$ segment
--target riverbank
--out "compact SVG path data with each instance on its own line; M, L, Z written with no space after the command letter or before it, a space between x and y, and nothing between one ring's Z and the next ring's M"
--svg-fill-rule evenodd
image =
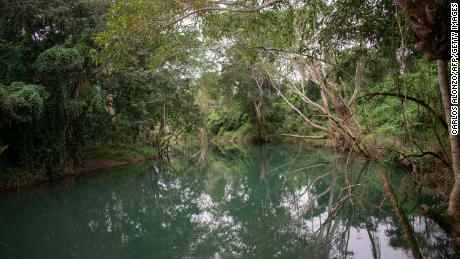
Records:
M451 175L447 161L441 157L430 155L433 152L428 152L421 155L414 153L402 144L402 140L398 138L388 138L380 137L375 134L369 134L363 137L364 144L367 148L367 154L366 159L383 163L403 169L405 172L410 173L419 178L431 178L436 179L437 185L445 186L450 184L450 179L445 179L445 181L439 182L445 175ZM279 143L300 144L311 147L320 148L325 148L331 150L337 150L334 142L325 136L306 136L286 134L280 135L271 135L269 143L275 144ZM224 131L215 136L209 137L208 141L214 145L240 143L247 144L254 143L257 136L253 131L243 130L238 130L238 133ZM354 154L364 155L355 149ZM351 151L347 150L343 152L349 155Z
M106 146L99 143L82 147L78 153L78 162L70 162L66 163L63 173L52 180L71 176L75 176L97 170L158 159L158 152L152 146L138 145L124 145ZM373 150L380 151L371 153L372 157L367 159L388 164L402 169L408 173L412 173L414 181L418 182L427 193L434 193L446 199L452 180L445 177L449 173L444 169L434 160L425 158L421 168L420 164L416 166L412 165L406 161L397 159L390 157L384 152L374 147ZM0 192L7 191L13 191L30 187L50 180L43 167L31 168L16 167L4 169L0 174ZM330 150L335 150L334 143L328 139L309 139L294 137L285 137L276 139L269 143L278 143L301 144L309 147L318 148L324 148ZM238 144L249 144L253 142L253 136L248 134L235 134L230 136L229 134L224 134L208 139L209 143L215 145ZM346 156L350 153L346 151Z
M133 145L123 146L101 146L94 145L84 147L79 153L79 162L66 162L63 173L52 180L58 180L67 177L77 176L82 174L89 173L96 170L110 168L130 164L141 163L146 161L150 161L158 159L157 151L152 146L137 146ZM0 181L0 192L4 192L15 191L32 187L51 180L48 178L44 167L27 168L23 167L8 167L2 169Z

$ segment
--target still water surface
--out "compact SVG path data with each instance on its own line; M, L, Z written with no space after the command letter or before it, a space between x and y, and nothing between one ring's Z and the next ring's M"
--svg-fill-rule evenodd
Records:
M155 162L112 169L64 180L53 186L44 186L16 194L0 194L0 258L322 258L411 258L410 252L406 247L397 218L377 176L380 170L387 172L411 221L423 254L428 258L450 258L451 254L446 238L433 223L418 214L417 209L421 202L433 204L437 201L419 195L409 179L396 169L324 150L308 149L292 145L246 146L227 145L190 150L173 158L169 164Z

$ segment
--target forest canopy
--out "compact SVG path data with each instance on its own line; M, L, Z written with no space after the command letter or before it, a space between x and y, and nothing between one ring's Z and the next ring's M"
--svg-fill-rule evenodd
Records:
M448 1L284 0L120 0L32 1L0 0L0 160L2 166L0 180L7 183L37 177L52 179L75 172L78 166L89 159L104 159L118 157L167 157L171 149L192 142L224 143L229 142L299 142L330 147L341 152L355 152L365 157L398 165L415 174L435 171L441 173L452 190L449 196L448 214L452 217L460 214L460 151L457 137L449 135L450 117L446 104L448 81Z

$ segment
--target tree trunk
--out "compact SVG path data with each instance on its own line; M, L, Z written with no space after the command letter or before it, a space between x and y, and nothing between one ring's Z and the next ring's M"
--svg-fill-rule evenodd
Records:
M206 133L204 128L200 128L200 147L198 163L200 166L204 166L205 165L206 157Z
M326 114L327 116L328 114L328 127L330 131L332 140L336 143L337 135L338 132L336 128L335 122L332 120L331 115L332 115L330 111L327 95L325 87L320 86L320 91L321 99L323 103L324 110Z
M453 187L449 197L448 214L454 218L460 217L460 148L459 144L458 137L450 134L451 119L450 108L450 89L448 80L447 65L447 61L439 59L437 62L438 78L443 104L443 106L447 122L451 149L452 159L452 167L454 174L454 179L455 179Z
M266 123L265 116L263 109L264 92L264 88L263 86L264 82L264 78L259 74L254 71L253 72L253 77L255 81L257 86L258 96L257 100L254 101L254 105L256 114L256 118L258 126L259 140L259 141L264 142L262 143L268 142L268 132Z
M265 118L262 106L262 102L258 101L257 100L254 104L256 114L256 118L258 126L259 140L264 143L267 142L268 142L268 135L267 128L265 120Z

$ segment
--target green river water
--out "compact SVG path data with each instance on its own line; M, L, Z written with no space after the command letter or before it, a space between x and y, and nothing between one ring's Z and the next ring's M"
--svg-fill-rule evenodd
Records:
M319 149L309 149L295 145L239 146L235 144L192 149L176 154L169 163L151 162L94 172L17 193L0 194L0 258L322 258L412 258L405 243L398 219L377 175L380 170L385 170L398 194L400 201L412 224L423 255L428 258L450 258L452 253L446 238L436 226L417 212L421 203L435 204L436 200L422 196L402 171L358 158L348 158L348 154L340 154Z

